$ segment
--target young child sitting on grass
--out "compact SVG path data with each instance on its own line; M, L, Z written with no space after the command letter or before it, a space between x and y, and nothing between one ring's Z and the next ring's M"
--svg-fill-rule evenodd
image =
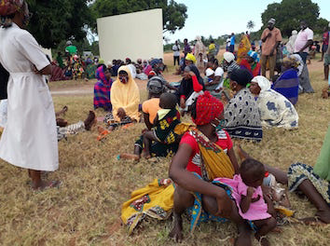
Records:
M151 158L151 152L157 156L167 156L168 153L172 152L176 152L180 140L178 135L174 131L175 127L180 123L180 114L177 108L177 99L175 95L170 93L163 93L160 97L159 105L161 109L158 111L153 123L153 126L151 130L144 131L140 139L136 141L134 149L134 154L124 153L120 154L119 158L128 159L132 159L138 161L143 149L145 150L144 155L145 158Z
M276 227L276 220L273 216L275 213L272 202L267 196L264 196L261 186L265 176L265 168L263 164L256 160L252 159L245 159L242 163L239 170L241 174L235 175L233 179L221 178L217 178L216 180L224 183L233 188L233 196L236 202L240 216L244 219L246 219L256 231L255 236L258 241L263 245L269 245L269 241L264 236Z
M159 105L161 109L157 113L156 117L154 121L152 130L144 132L143 137L143 144L145 149L144 156L146 159L151 158L150 149L150 145L152 141L159 142L165 144L171 144L179 141L179 136L174 132L175 126L180 123L180 114L177 108L177 100L175 95L170 93L163 93L160 97L160 101Z

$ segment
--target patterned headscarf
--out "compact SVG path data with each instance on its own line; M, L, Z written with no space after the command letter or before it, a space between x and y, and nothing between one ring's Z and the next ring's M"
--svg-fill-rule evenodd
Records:
M249 56L252 58L254 58L252 59L256 62L259 62L259 58L258 53L251 50L246 54Z
M209 123L216 118L223 112L224 108L224 107L221 101L210 94L209 91L205 91L204 94L200 95L197 99L196 106L196 119L193 119L193 122L197 125L205 125Z
M7 16L12 14L21 9L22 5L23 7L24 0L0 0L0 15L3 16Z

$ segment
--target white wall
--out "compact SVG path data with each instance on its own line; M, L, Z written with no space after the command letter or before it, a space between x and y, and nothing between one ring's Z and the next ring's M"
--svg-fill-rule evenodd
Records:
M158 58L163 57L163 32L162 13L162 9L155 9L151 10L143 11L138 12L107 17L97 19L97 23L99 40L100 56L105 62L112 61L112 59L124 59L128 56L132 61L136 61L138 58L145 59L150 59L151 57Z

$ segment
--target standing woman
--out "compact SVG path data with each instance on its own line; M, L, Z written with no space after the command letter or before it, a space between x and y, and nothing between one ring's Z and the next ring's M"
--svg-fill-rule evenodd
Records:
M55 171L58 167L58 152L56 126L54 107L48 87L42 76L51 74L51 66L49 62L36 41L31 34L22 28L27 25L29 17L29 12L27 3L23 0L0 0L0 14L1 18L0 25L0 62L10 74L7 90L8 90L8 117L6 127L0 141L0 158L16 166L20 167L27 168L32 181L32 188L36 190L51 187L58 186L60 182L55 182L47 183L41 180L41 171Z

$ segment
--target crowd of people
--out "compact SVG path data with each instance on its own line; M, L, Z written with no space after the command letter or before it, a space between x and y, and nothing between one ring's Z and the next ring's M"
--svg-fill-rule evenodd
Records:
M146 128L132 143L134 153L120 153L119 159L131 159L138 161L142 158L148 159L154 156L164 156L172 158L168 173L170 179L155 181L139 191L132 193L132 198L123 204L121 219L130 227L131 232L146 215L166 220L173 211L174 225L169 235L177 241L183 241L183 224L182 215L185 211L191 218L191 232L202 222L210 220L221 222L229 220L236 224L238 231L235 245L251 245L250 235L253 230L256 239L263 245L269 245L266 235L278 225L278 212L285 210L284 216L290 216L291 206L271 194L277 189L276 182L287 185L290 191L301 190L317 208L315 220L330 224L330 166L330 126L319 157L314 168L301 163L291 165L287 174L254 159L239 147L242 140L257 142L263 141L263 128L279 127L290 130L297 129L299 117L294 105L298 103L299 90L309 93L314 91L310 85L306 62L308 50L313 41L313 33L304 21L301 22L301 30L294 41L290 39L294 54L289 54L280 62L277 55L282 39L280 30L275 27L275 19L271 18L262 34L261 65L259 61L260 55L254 51L247 34L242 35L237 52L235 52L235 35L232 34L222 62L217 61L218 48L213 40L207 50L199 36L193 50L188 43L188 39L184 39L183 56L179 71L183 75L180 83L169 83L162 75L165 65L161 59L151 59L149 63L140 59L135 64L128 58L123 62L117 59L106 65L101 60L93 61L86 67L76 53L76 48L68 41L66 49L68 56L65 74L71 67L72 73L70 78L79 77L93 66L92 72L97 78L94 88L94 108L103 108L105 112L104 125L99 127L101 138L117 128L144 122ZM25 28L29 15L28 4L24 1L14 0L0 6L1 23L0 36L0 63L9 74L5 109L7 117L0 141L0 158L16 166L27 169L34 191L60 186L60 181L42 181L41 171L55 171L58 167L58 141L67 135L90 130L96 122L95 112L90 111L85 121L70 125L59 116L68 110L66 106L59 112L55 113L51 95L43 75L50 75L52 66L31 34ZM140 91L135 81L140 76L147 81L148 99L140 105ZM177 42L173 47L175 65L178 61L180 47ZM323 60L328 67L329 50L327 46ZM182 122L184 114L190 114L192 122ZM281 68L276 77L275 72L278 62ZM65 66L58 58L58 67ZM237 154L241 157L242 163L237 162ZM268 68L270 72L268 79L265 72ZM307 218L302 221L310 221L315 218ZM285 208L278 210L278 204ZM235 153L234 144L239 149ZM117 77L113 83L111 77Z

